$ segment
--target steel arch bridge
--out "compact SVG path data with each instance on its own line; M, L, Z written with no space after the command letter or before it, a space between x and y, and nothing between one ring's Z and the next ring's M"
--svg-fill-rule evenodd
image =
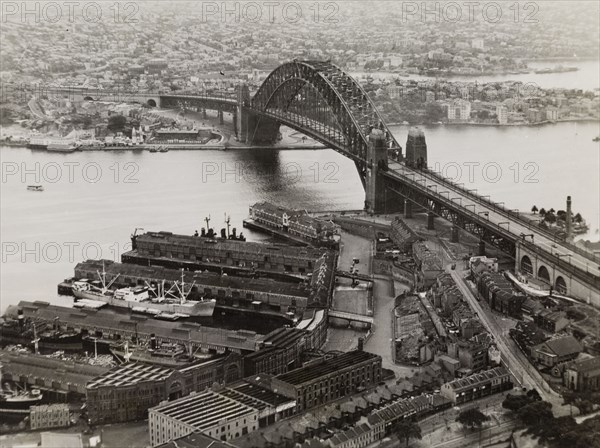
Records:
M255 116L247 128L247 141L251 142L265 134L270 134L268 128L277 128L281 123L307 135L353 160L359 170L363 184L368 162L367 151L369 143L368 136L375 127L383 131L387 148L397 151L403 150L385 124L368 95L354 79L334 64L321 61L296 61L282 64L268 76L252 99L246 100L246 110Z

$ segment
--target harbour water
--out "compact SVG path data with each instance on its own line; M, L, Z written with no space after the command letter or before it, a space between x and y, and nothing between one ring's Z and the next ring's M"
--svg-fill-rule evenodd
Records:
M229 214L239 233L250 204L263 200L315 210L346 210L363 208L364 194L354 163L332 150L293 150L171 151L167 153L152 153L139 151L52 153L2 146L1 230L2 256L1 311L21 300L43 300L58 304L69 303L69 299L56 297L56 284L72 274L75 263L87 258L119 259L121 254L130 248L130 235L136 227L190 234L207 224L202 220L210 215L210 226L218 230L224 226L224 214ZM598 173L600 144L591 140L600 133L600 123L560 123L533 127L483 127L433 126L425 129L430 163L447 175L513 208L529 211L532 206L562 209L567 195L573 196L574 212L580 212L591 226L587 239L598 240L600 191ZM395 125L392 130L401 144L405 144L408 127ZM43 184L44 192L27 191L30 184ZM249 240L261 240L263 235L246 232Z
M449 81L471 83L477 82L479 84L505 81L509 79L515 81L519 81L525 84L530 83L541 88L553 88L580 89L592 91L599 88L598 81L600 78L600 61L596 60L588 61L570 61L546 61L532 62L528 64L530 73L505 75L507 74L489 75L463 76L452 76L447 78ZM359 71L350 73L356 78L370 75L376 78L394 78L396 75L384 72L362 72ZM555 73L535 73L533 72L548 68L551 69L561 65L564 67L577 67L578 71ZM402 77L401 80L417 80L436 79L433 77L418 75L410 75L407 77Z

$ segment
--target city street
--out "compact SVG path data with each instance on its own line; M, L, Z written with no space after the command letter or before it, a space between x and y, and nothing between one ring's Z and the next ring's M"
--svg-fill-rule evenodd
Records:
M481 303L477 300L463 281L463 272L454 270L448 270L451 274L462 294L479 317L487 330L493 335L498 347L502 353L502 359L511 373L520 384L528 389L536 388L544 400L550 402L553 406L553 411L556 416L567 415L571 412L570 407L562 405L562 397L551 389L508 335L508 334L497 321L497 317L493 312L488 309L484 309Z

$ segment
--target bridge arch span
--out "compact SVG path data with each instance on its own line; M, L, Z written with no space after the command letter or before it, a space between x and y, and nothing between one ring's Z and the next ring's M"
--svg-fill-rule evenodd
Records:
M86 96L82 99L85 101L94 101L96 100L92 97L90 96Z
M561 276L560 275L556 277L555 284L555 290L560 294L567 294L568 290L567 285L565 279Z
M256 116L254 122L248 123L247 133L249 142L261 134L262 128L268 125L272 127L274 122L288 126L308 135L327 146L354 160L360 172L366 169L367 162L368 136L373 128L381 129L384 133L387 147L402 150L385 124L368 95L356 81L342 70L330 62L316 61L294 61L280 66L268 76L252 99L248 103L250 112Z
M526 255L521 258L521 262L520 269L523 273L531 275L533 274L533 265L531 260L529 256Z
M547 268L543 265L541 265L538 270L538 278L550 284L552 284L550 277L550 274Z

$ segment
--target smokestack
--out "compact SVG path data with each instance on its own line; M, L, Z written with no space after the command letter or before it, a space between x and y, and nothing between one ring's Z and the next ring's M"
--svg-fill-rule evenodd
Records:
M568 196L567 199L566 221L566 227L567 239L570 239L572 235L572 205L571 196Z
M364 338L360 337L358 339L358 349L359 351L363 351L364 345Z
M18 311L18 316L17 316L19 328L22 333L24 326L24 319L23 310L19 308Z
M156 349L157 344L156 343L156 338L154 333L152 333L150 337L150 348L152 349Z

